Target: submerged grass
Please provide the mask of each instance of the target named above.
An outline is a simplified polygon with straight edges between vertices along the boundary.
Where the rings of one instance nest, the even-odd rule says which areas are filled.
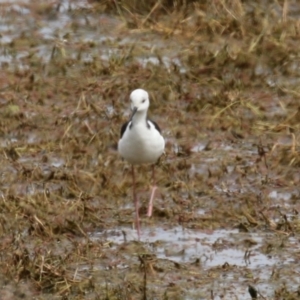
[[[2,164],[0,181],[1,299],[164,299],[249,299],[248,286],[261,286],[260,295],[266,299],[299,299],[295,262],[299,259],[295,242],[300,232],[298,213],[299,155],[299,66],[297,44],[299,39],[298,4],[292,1],[277,2],[207,1],[125,1],[72,1],[60,3],[16,2],[14,6],[1,3],[2,25],[0,56],[2,71],[0,75],[0,139]],[[162,128],[167,141],[166,152],[158,167],[157,176],[160,189],[152,220],[143,219],[143,228],[161,227],[166,231],[179,226],[186,232],[212,233],[221,229],[238,231],[233,240],[219,239],[212,244],[198,238],[190,240],[189,247],[210,247],[216,256],[229,249],[244,252],[245,265],[240,266],[224,261],[213,267],[206,264],[212,258],[203,250],[198,257],[189,256],[187,247],[178,250],[159,238],[154,242],[134,241],[126,230],[133,225],[129,168],[118,156],[116,149],[121,123],[127,119],[128,97],[130,91],[139,87],[147,89],[151,97],[151,111]],[[138,185],[141,199],[141,214],[147,211],[144,202],[147,197],[149,169],[141,166]],[[251,268],[251,263],[260,254],[275,261],[273,266]],[[259,236],[259,243],[251,236]]]

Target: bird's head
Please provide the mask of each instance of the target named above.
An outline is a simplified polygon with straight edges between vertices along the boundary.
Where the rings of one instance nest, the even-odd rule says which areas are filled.
[[[145,90],[141,89],[136,89],[130,94],[131,108],[133,113],[132,116],[137,112],[147,111],[149,107],[150,102],[149,101],[149,96],[147,92]]]

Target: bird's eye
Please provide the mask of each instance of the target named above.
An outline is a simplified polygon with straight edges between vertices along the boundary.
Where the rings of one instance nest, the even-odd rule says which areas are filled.
[[[142,103],[145,103],[146,99],[144,99],[143,98]]]

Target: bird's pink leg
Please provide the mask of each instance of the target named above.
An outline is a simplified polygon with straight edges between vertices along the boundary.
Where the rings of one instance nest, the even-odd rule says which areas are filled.
[[[150,217],[152,216],[153,206],[153,202],[155,195],[156,189],[157,191],[157,186],[155,184],[155,167],[153,164],[152,169],[152,185],[151,194],[149,202],[147,216]]]
[[[136,193],[136,185],[135,178],[134,167],[132,164],[132,170],[133,188],[133,196],[135,207],[135,215],[136,213],[135,220],[135,224],[137,231],[138,237],[140,240],[140,228],[139,211],[139,202]]]

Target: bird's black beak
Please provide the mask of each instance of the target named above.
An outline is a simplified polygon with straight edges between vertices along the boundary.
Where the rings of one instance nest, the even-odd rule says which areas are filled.
[[[130,120],[132,120],[133,116],[134,116],[138,109],[137,107],[133,107],[132,112],[132,114]]]

